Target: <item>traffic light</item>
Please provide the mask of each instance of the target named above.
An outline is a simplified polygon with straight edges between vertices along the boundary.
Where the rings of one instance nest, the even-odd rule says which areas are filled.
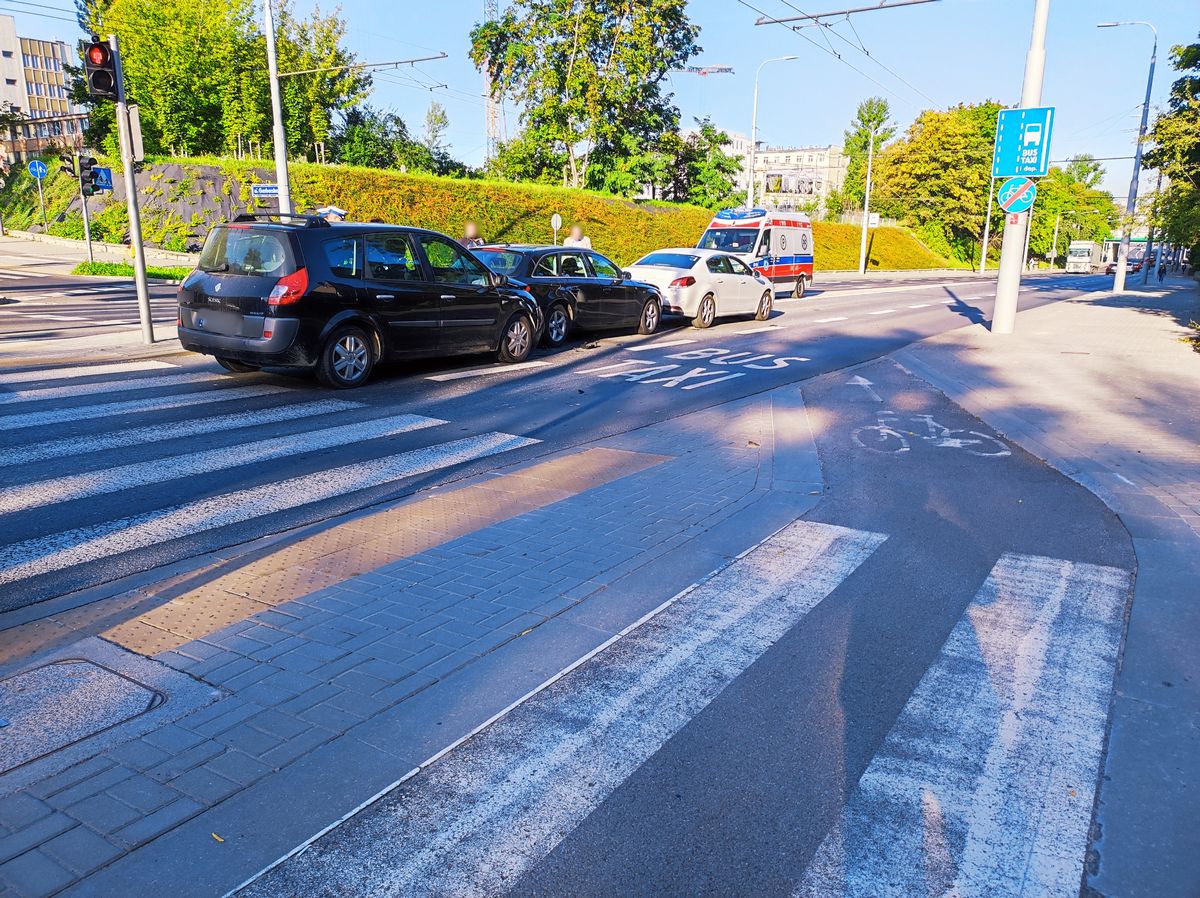
[[[74,157],[70,155],[60,155],[60,160],[62,164],[59,170],[73,177],[77,176],[74,163]]]
[[[84,196],[93,196],[102,191],[95,184],[97,174],[94,169],[97,164],[97,160],[93,157],[87,156],[79,156],[79,176],[81,191]]]
[[[116,68],[116,61],[110,45],[93,35],[92,40],[84,46],[83,54],[88,93],[92,98],[117,100],[119,96]]]

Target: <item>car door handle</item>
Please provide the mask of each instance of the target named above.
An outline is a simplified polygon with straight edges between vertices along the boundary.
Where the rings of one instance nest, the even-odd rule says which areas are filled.
[[[395,296],[392,294],[384,294],[380,293],[375,295],[376,299],[383,300],[394,300]]]
[[[454,294],[442,294],[439,299],[446,300],[453,300],[457,298]]]

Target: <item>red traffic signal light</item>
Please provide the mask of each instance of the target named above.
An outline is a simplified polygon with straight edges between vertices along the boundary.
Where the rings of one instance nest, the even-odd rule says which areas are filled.
[[[86,56],[89,63],[94,66],[101,67],[108,65],[111,57],[111,51],[107,44],[101,43],[91,43],[86,50]]]
[[[83,47],[83,59],[88,92],[93,98],[115,100],[120,99],[116,71],[116,59],[108,43],[98,40],[92,40]]]

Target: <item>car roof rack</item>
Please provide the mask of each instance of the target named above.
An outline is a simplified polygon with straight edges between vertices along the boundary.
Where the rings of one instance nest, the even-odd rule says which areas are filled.
[[[314,215],[273,212],[261,212],[251,213],[247,212],[237,215],[234,219],[234,223],[243,222],[260,221],[275,222],[282,224],[302,226],[306,228],[323,227],[330,227],[330,223],[320,216]]]

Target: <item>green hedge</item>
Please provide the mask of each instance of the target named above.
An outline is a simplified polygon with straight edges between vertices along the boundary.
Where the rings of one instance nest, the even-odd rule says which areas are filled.
[[[80,262],[72,271],[72,275],[81,275],[134,278],[134,271],[132,263],[118,262]],[[147,277],[166,280],[181,280],[193,270],[191,266],[159,266],[147,265]]]

